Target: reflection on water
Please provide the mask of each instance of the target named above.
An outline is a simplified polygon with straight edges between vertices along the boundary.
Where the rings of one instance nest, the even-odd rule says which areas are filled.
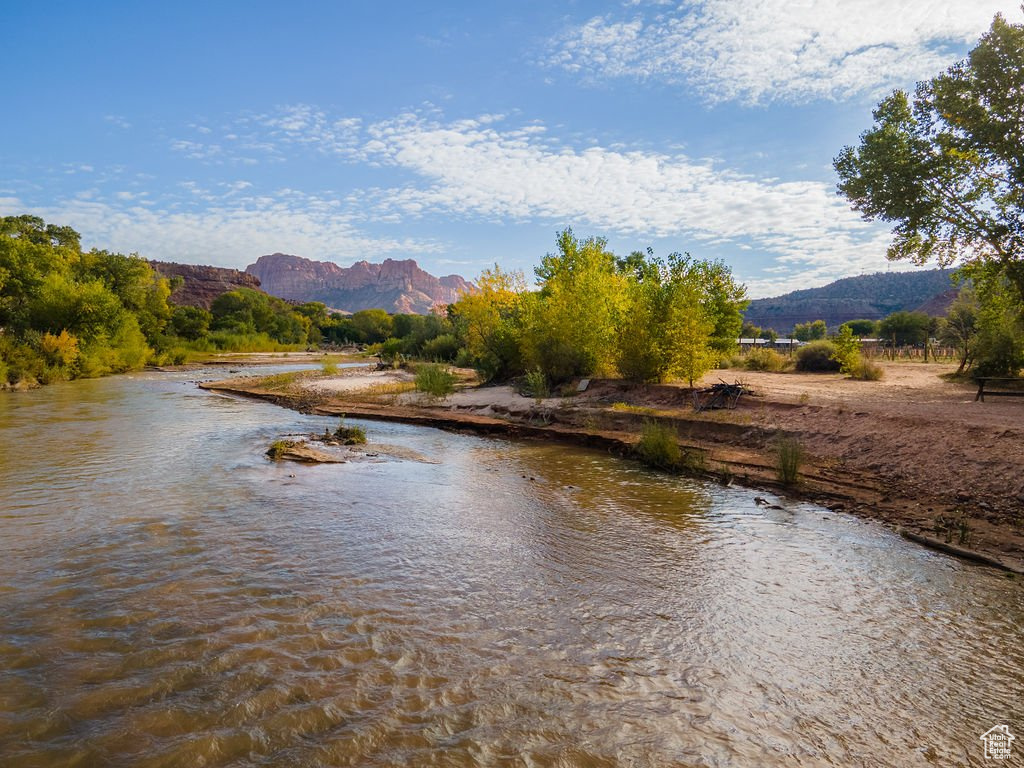
[[[271,464],[262,455],[269,442],[285,433],[321,431],[331,420],[198,391],[184,375],[146,375],[60,385],[0,399],[0,630],[0,764],[5,766],[448,765],[980,765],[980,734],[999,722],[1024,733],[1021,581],[919,549],[871,524],[799,503],[764,512],[749,492],[661,477],[597,452],[469,437],[397,425],[366,423],[371,440],[403,445],[436,458],[440,464],[396,461],[311,467]]]

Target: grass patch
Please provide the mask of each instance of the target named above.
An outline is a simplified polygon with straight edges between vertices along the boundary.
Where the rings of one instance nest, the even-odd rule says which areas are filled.
[[[415,382],[410,381],[378,383],[366,388],[352,391],[347,391],[342,394],[345,401],[354,402],[370,403],[393,402],[399,395],[416,390]]]
[[[635,448],[637,456],[643,463],[656,468],[666,470],[674,470],[680,468],[682,461],[682,452],[679,446],[675,430],[657,422],[650,420],[644,423],[640,440]]]
[[[777,476],[780,482],[788,486],[792,486],[798,484],[800,477],[800,470],[803,459],[803,449],[801,444],[793,438],[781,438],[777,446]]]
[[[329,442],[345,445],[349,445],[366,444],[367,440],[365,429],[359,425],[349,426],[345,424],[344,416],[342,416],[338,426],[332,434],[327,430],[325,436]]]
[[[338,366],[336,361],[329,359],[324,359],[321,365],[321,372],[325,375],[336,375],[338,372]]]
[[[294,371],[270,375],[257,380],[256,385],[257,387],[271,391],[284,392],[291,390],[297,382],[305,373],[304,371]]]
[[[623,412],[646,415],[653,415],[657,412],[653,408],[629,404],[624,402],[617,402],[612,404],[611,409],[615,411]]]
[[[943,536],[946,543],[953,543],[954,537],[957,544],[966,546],[970,545],[972,537],[972,529],[962,513],[955,517],[951,516],[940,515],[935,518],[934,529],[937,534]]]
[[[526,374],[521,385],[521,393],[525,396],[534,398],[538,401],[550,397],[550,387],[546,376],[539,367]]]
[[[280,460],[287,451],[295,447],[296,443],[293,441],[283,440],[274,441],[266,452],[266,455],[271,459],[275,461]]]
[[[415,375],[415,389],[428,395],[433,398],[443,398],[455,391],[456,376],[446,367],[436,364],[425,364],[417,367]]]

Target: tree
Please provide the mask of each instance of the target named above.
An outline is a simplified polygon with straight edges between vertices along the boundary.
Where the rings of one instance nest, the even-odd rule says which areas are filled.
[[[623,276],[618,272],[616,257],[606,249],[607,242],[601,238],[578,239],[569,228],[556,238],[557,252],[547,254],[535,271],[541,286],[537,311],[532,317],[524,351],[528,368],[538,367],[551,380],[556,382],[613,370],[615,326],[623,296]]]
[[[830,358],[839,363],[841,372],[848,375],[852,375],[861,361],[861,342],[854,334],[850,324],[843,324],[837,336],[833,339],[834,351]]]
[[[882,101],[873,113],[874,126],[861,135],[859,147],[844,147],[833,163],[840,178],[838,189],[865,218],[895,223],[889,259],[910,259],[920,265],[934,258],[943,267],[962,257],[971,262],[995,265],[1024,296],[1024,122],[1020,117],[1024,110],[1024,26],[1010,24],[997,14],[989,30],[965,59],[929,81],[919,82],[912,103],[907,93],[898,90]]]
[[[947,315],[940,323],[938,329],[939,338],[943,343],[956,348],[959,361],[957,374],[963,373],[965,369],[972,365],[976,354],[977,326],[979,306],[975,291],[966,286],[950,306]]]
[[[848,321],[842,325],[849,327],[853,335],[861,338],[874,336],[877,332],[877,325],[876,321],[867,319],[858,319]]]
[[[880,337],[893,341],[896,346],[921,344],[927,341],[932,322],[931,318],[923,312],[914,312],[900,311],[891,314],[881,321],[878,328]]]
[[[816,320],[816,321],[795,325],[793,331],[793,338],[803,342],[825,339],[827,335],[827,327],[824,320]]]
[[[392,335],[392,318],[384,309],[367,309],[355,312],[351,317],[352,328],[360,342],[370,344],[383,342]]]
[[[736,284],[729,269],[720,262],[696,261],[688,254],[671,253],[665,261],[655,258],[649,248],[647,257],[636,251],[629,259],[619,260],[619,268],[626,270],[625,300],[617,325],[617,367],[624,377],[648,381],[661,381],[680,376],[692,383],[713,367],[723,355],[735,348],[742,323],[742,311],[746,305],[744,287]]]
[[[522,338],[527,308],[532,302],[527,294],[524,275],[519,271],[505,272],[496,264],[493,269],[484,270],[476,282],[478,290],[464,294],[448,309],[450,318],[470,364],[477,370],[485,381],[506,379],[524,372],[522,357]]]
[[[741,338],[755,338],[753,339],[761,338],[762,330],[759,326],[757,326],[750,322],[744,321],[741,326],[740,335]]]
[[[1015,376],[1024,365],[1024,309],[1021,305],[1019,296],[1007,275],[1001,270],[990,265],[985,267],[974,267],[964,270],[965,276],[969,277],[974,287],[978,301],[976,324],[977,335],[974,341],[975,363],[974,370],[980,376]]]

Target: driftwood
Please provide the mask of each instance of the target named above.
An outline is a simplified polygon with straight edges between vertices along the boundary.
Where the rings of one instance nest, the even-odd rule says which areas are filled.
[[[725,408],[732,409],[736,407],[740,398],[744,394],[752,395],[752,391],[738,381],[732,384],[723,381],[710,387],[694,391],[693,396],[694,411],[698,412]]]

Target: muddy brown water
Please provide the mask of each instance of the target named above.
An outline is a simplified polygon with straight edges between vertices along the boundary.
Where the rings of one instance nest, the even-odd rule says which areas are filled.
[[[918,548],[872,523],[785,500],[780,511],[754,505],[755,492],[660,476],[604,454],[551,445],[480,438],[400,425],[365,422],[370,438],[432,456],[439,464],[397,460],[311,467],[272,464],[262,456],[269,442],[287,433],[320,431],[337,421],[196,390],[192,374],[149,374],[64,384],[0,399],[0,766],[370,766],[419,765],[644,766],[983,765],[982,733],[1006,723],[1024,746],[1024,581]]]

